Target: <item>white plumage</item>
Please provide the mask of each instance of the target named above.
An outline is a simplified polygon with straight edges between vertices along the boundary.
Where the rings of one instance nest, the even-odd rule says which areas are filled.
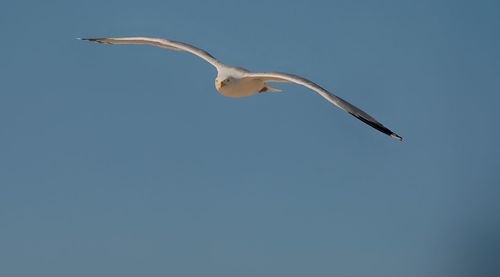
[[[229,66],[220,62],[206,51],[189,44],[165,39],[142,37],[125,37],[123,38],[83,38],[83,40],[109,44],[145,44],[177,51],[185,51],[197,56],[211,64],[216,68],[218,73],[215,81],[215,85],[218,91],[223,95],[229,97],[240,97],[251,96],[264,91],[278,92],[279,90],[268,85],[269,82],[285,82],[299,84],[317,93],[333,104],[349,113],[370,126],[396,139],[401,141],[402,137],[393,132],[369,115],[360,109],[309,80],[299,76],[290,74],[277,72],[255,73],[242,68]]]

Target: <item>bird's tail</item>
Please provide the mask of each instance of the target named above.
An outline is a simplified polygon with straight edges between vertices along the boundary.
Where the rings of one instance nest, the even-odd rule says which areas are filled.
[[[282,92],[282,90],[274,88],[270,86],[267,85],[263,87],[259,92],[264,92],[268,91],[275,92]]]

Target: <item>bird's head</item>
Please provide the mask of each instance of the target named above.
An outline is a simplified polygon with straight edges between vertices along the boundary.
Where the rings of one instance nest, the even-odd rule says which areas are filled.
[[[229,86],[230,85],[235,82],[235,79],[232,77],[217,77],[215,81],[215,85],[217,90],[219,91],[225,87]]]

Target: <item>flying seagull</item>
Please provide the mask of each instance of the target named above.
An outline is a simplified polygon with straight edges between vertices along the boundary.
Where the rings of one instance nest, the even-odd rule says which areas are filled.
[[[395,139],[402,141],[402,137],[393,132],[369,115],[360,109],[309,80],[299,76],[291,74],[276,72],[251,72],[243,68],[230,66],[222,63],[207,52],[197,47],[186,43],[166,39],[143,37],[124,37],[120,38],[80,38],[80,40],[109,44],[145,44],[177,51],[183,51],[188,52],[204,60],[214,66],[218,73],[215,82],[215,87],[223,96],[236,98],[241,97],[250,96],[268,91],[273,92],[277,92],[282,91],[272,87],[267,83],[277,82],[294,83],[305,87],[319,94],[331,103],[347,112],[358,119],[383,133]]]

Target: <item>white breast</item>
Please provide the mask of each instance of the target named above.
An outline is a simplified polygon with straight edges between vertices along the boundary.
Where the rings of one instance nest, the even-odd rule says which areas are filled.
[[[220,89],[219,91],[223,96],[236,98],[241,97],[252,96],[258,93],[260,89],[264,88],[264,83],[260,80],[247,78],[249,79],[240,79],[225,86]]]

